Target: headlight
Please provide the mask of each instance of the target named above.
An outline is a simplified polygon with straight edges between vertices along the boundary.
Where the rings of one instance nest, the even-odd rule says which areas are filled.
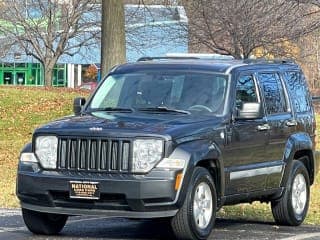
[[[57,137],[53,136],[41,136],[36,138],[36,147],[35,152],[39,160],[42,167],[48,169],[55,169],[57,166],[57,149],[58,141]]]
[[[163,155],[163,142],[162,140],[150,139],[139,139],[134,141],[133,146],[133,171],[137,173],[145,173],[151,170],[161,159]]]

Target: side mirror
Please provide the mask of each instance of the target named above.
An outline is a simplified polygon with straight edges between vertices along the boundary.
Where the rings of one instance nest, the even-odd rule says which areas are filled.
[[[82,110],[82,108],[85,104],[86,103],[86,99],[82,97],[78,97],[74,99],[73,110],[75,115],[80,115]]]
[[[261,103],[252,102],[248,102],[246,103],[242,103],[240,107],[240,110],[239,108],[236,115],[236,119],[255,119],[262,118],[263,116],[262,111],[262,107]]]

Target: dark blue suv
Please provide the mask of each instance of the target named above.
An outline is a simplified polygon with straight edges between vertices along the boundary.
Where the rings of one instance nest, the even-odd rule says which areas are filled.
[[[163,218],[170,223],[177,239],[206,239],[213,229],[217,212],[222,206],[253,201],[270,202],[275,223],[296,226],[303,222],[307,214],[310,196],[310,187],[313,183],[318,168],[314,154],[316,125],[314,111],[305,78],[299,66],[295,63],[283,61],[225,60],[204,60],[193,58],[145,58],[140,62],[116,66],[101,83],[89,99],[77,98],[74,103],[74,115],[54,121],[35,130],[32,141],[22,151],[19,163],[17,182],[17,195],[20,200],[24,221],[31,232],[39,234],[55,234],[62,230],[69,215],[100,215],[112,217],[143,218]]]

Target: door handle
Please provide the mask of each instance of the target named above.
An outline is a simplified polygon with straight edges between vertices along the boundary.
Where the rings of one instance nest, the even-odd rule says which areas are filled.
[[[264,124],[262,125],[258,125],[257,128],[258,131],[266,131],[271,129],[270,125],[268,124]]]
[[[289,120],[286,122],[286,126],[291,127],[299,125],[298,124],[296,120]]]

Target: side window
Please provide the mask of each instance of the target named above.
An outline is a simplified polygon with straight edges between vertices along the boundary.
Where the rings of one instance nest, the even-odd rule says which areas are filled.
[[[241,76],[240,76],[237,82],[236,89],[236,101],[237,107],[240,107],[242,103],[253,102],[258,102],[258,98],[257,94],[256,87],[253,76],[251,75],[243,75]]]
[[[288,89],[290,93],[290,98],[294,108],[297,112],[305,112],[310,111],[311,108],[309,100],[308,90],[306,84],[305,79],[303,74],[297,71],[292,71],[290,72],[286,72],[284,73],[284,77],[287,83]]]
[[[261,86],[265,101],[267,113],[268,115],[282,113],[287,112],[287,107],[286,100],[282,83],[280,78],[278,74],[276,73],[259,73],[258,76]]]

